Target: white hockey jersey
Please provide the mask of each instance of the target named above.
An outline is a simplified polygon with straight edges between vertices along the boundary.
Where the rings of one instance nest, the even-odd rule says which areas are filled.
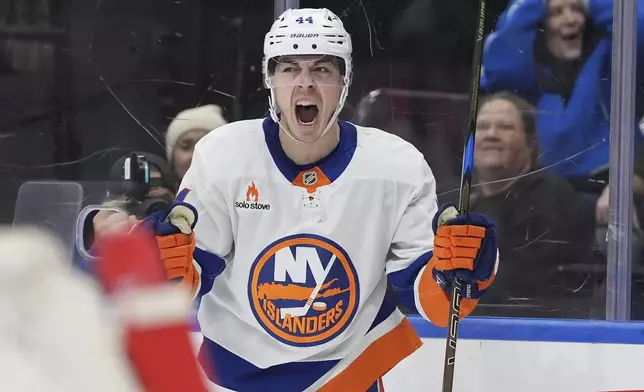
[[[342,122],[340,142],[331,154],[314,165],[298,166],[287,157],[280,145],[278,125],[270,119],[234,122],[211,132],[197,144],[191,166],[183,181],[178,198],[194,205],[199,214],[195,232],[197,247],[194,258],[201,274],[198,319],[204,340],[199,356],[206,368],[212,364],[216,372],[209,377],[217,384],[236,391],[364,391],[397,363],[420,347],[422,343],[387,291],[387,276],[404,306],[424,314],[417,303],[414,287],[420,272],[432,255],[433,243],[432,219],[437,210],[434,178],[422,155],[411,144],[383,131]]]

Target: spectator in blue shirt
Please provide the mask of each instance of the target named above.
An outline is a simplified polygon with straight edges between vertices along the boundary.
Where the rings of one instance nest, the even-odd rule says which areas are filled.
[[[613,0],[512,0],[508,8],[499,18],[496,31],[487,38],[483,61],[482,88],[490,92],[511,91],[530,101],[537,109],[538,142],[540,149],[539,164],[568,179],[577,190],[585,193],[590,204],[595,202],[596,216],[599,222],[607,219],[611,76]],[[638,54],[644,53],[639,47],[644,46],[644,0],[638,0]],[[635,193],[644,193],[640,174],[635,181]],[[638,145],[643,141],[634,117],[633,127]]]

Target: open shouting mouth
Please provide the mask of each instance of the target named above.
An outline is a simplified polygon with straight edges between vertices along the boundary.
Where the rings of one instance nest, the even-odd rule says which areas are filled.
[[[305,126],[312,126],[315,122],[318,116],[319,110],[316,104],[309,100],[303,99],[305,100],[299,100],[296,102],[295,111],[298,123]]]

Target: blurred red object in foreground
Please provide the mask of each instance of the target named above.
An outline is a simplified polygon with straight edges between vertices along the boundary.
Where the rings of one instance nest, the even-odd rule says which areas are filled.
[[[101,259],[97,264],[96,272],[99,279],[115,307],[119,320],[123,326],[125,343],[131,364],[141,383],[144,390],[148,392],[205,392],[204,379],[189,337],[191,302],[189,294],[177,286],[168,282],[160,261],[154,237],[140,228],[126,235],[114,235],[103,238],[98,246]]]

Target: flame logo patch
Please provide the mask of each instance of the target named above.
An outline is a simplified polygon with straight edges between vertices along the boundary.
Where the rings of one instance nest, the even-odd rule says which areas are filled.
[[[258,202],[259,200],[259,192],[255,185],[253,181],[252,180],[248,187],[246,194],[246,201],[251,202]]]
[[[244,195],[245,199],[244,200],[235,202],[235,207],[240,209],[261,210],[270,210],[271,207],[269,203],[265,201],[262,203],[260,203],[260,193],[258,188],[255,184],[254,181],[250,181],[247,187]]]

